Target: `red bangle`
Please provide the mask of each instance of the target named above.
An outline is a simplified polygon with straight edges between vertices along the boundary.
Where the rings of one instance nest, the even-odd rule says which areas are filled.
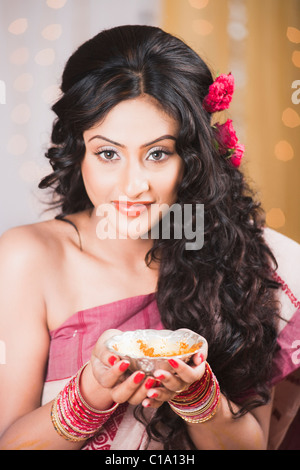
[[[56,431],[67,440],[72,441],[82,441],[94,436],[113,413],[118,406],[117,402],[108,410],[100,411],[89,406],[82,397],[79,386],[81,374],[87,363],[70,380],[56,398],[53,403],[51,411],[51,420]]]
[[[168,402],[173,411],[184,420],[191,423],[202,423],[212,418],[216,414],[220,399],[220,388],[217,380],[208,363],[206,363],[206,369],[204,374],[201,379],[193,383],[187,390],[176,395],[173,399]]]

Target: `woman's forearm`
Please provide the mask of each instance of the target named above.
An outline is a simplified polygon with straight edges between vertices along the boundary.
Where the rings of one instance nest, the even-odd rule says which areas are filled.
[[[84,442],[74,442],[68,441],[59,435],[55,430],[51,420],[51,412],[52,402],[51,402],[39,408],[38,408],[18,419],[4,432],[0,438],[0,450],[77,450],[84,446]]]
[[[232,414],[229,408],[226,398],[221,394],[219,407],[217,412],[214,417],[210,420],[200,424],[193,424],[187,423],[188,433],[197,449],[202,450],[262,450],[266,449],[266,440],[262,429],[256,418],[249,412],[245,415],[236,419]],[[232,404],[234,411],[238,409],[237,405]]]
[[[73,442],[61,437],[55,429],[51,419],[51,412],[53,401],[38,408],[18,419],[4,432],[0,438],[0,449],[11,449],[15,450],[32,449],[41,449],[56,450],[63,449],[75,450],[79,449],[84,445],[85,441]],[[103,410],[107,409],[112,405],[112,401],[106,391],[100,387],[99,383],[93,378],[90,365],[88,365],[83,371],[80,384],[81,392],[84,397],[90,405]]]

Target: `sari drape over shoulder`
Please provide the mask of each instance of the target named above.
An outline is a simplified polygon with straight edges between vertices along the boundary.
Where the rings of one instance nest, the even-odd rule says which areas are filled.
[[[278,340],[280,348],[274,360],[272,383],[275,387],[275,396],[269,436],[269,449],[300,449],[300,421],[299,417],[300,395],[299,391],[300,379],[299,367],[300,361],[300,285],[300,245],[271,230],[266,230],[266,238],[278,261],[277,279],[283,284],[279,294],[282,318]],[[68,319],[58,328],[50,332],[50,345],[48,365],[42,400],[42,404],[47,403],[55,397],[71,377],[89,360],[91,352],[100,335],[108,329],[115,328],[123,331],[139,329],[163,329],[154,293],[119,300],[111,303],[77,312]],[[133,406],[123,403],[115,411],[96,436],[85,443],[82,450],[129,450],[144,449],[147,441],[144,426],[133,417]],[[147,449],[162,449],[161,444],[152,441]],[[290,269],[294,261],[296,268]],[[145,411],[150,415],[153,411]]]

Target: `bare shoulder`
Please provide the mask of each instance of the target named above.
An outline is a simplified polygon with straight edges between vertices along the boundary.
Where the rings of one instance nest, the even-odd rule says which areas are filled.
[[[14,227],[4,232],[0,238],[0,254],[2,262],[9,261],[10,266],[30,261],[35,264],[39,264],[47,259],[53,259],[53,254],[62,250],[64,238],[68,236],[66,229],[61,222],[54,219],[46,221]]]
[[[65,295],[63,290],[59,289],[61,280],[69,277],[74,255],[78,249],[78,242],[77,235],[73,227],[59,220],[54,219],[16,227],[7,230],[0,238],[0,300],[6,296],[5,291],[10,290],[12,296],[13,288],[20,298],[26,296],[39,300],[39,312],[42,308],[48,314],[51,309],[57,310],[61,308],[60,303]]]
[[[22,307],[28,305],[27,312],[27,318],[34,310],[34,303],[37,307],[36,309],[37,314],[45,316],[45,291],[46,281],[50,271],[54,265],[53,256],[53,251],[50,246],[56,242],[51,233],[53,232],[52,223],[41,222],[12,228],[3,233],[0,239],[0,304],[4,310],[3,304],[5,304],[5,311],[12,310],[10,315],[14,315]],[[14,304],[15,308],[9,308]]]
[[[43,235],[43,230],[40,224],[32,224],[12,228],[3,233],[0,239],[0,257],[3,268],[14,270],[26,265],[28,266],[28,262],[35,264],[41,262],[41,256],[44,257],[47,252],[47,245],[45,237]]]
[[[41,249],[43,245],[42,241],[43,241],[41,228],[43,223],[35,223],[37,224],[32,224],[14,227],[9,229],[2,234],[0,238],[0,249],[5,253],[7,249],[9,254],[14,254],[17,250],[17,254],[25,253],[34,248]]]
[[[30,324],[30,336],[35,331],[46,331],[48,310],[49,292],[52,287],[53,279],[57,278],[61,264],[63,244],[57,231],[65,228],[57,221],[53,220],[11,228],[3,233],[0,240],[0,322],[10,325],[16,324],[23,325],[28,329]]]

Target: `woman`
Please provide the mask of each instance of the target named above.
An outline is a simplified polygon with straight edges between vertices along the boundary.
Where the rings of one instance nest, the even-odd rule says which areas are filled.
[[[54,188],[54,203],[61,209],[57,219],[10,230],[2,236],[0,247],[1,331],[7,350],[7,364],[1,367],[1,448],[26,449],[127,449],[194,448],[263,449],[267,447],[272,405],[272,384],[279,327],[278,278],[274,279],[276,261],[264,238],[263,225],[259,204],[255,202],[238,167],[242,153],[230,121],[212,126],[213,113],[229,106],[233,89],[233,76],[223,76],[215,81],[203,60],[180,40],[154,27],[123,26],[104,31],[80,47],[70,58],[63,73],[61,97],[53,107],[57,117],[53,127],[51,148],[46,152],[54,171],[40,182],[40,188]],[[170,360],[170,370],[158,370],[148,377],[141,371],[128,372],[128,361],[121,360],[106,349],[105,340],[118,331],[163,327],[174,330],[183,327],[192,329],[206,338],[209,347],[195,354],[190,364]],[[193,205],[193,224],[198,205],[204,204],[204,245],[199,249],[187,250],[185,237],[150,237],[151,229],[164,221],[165,208],[177,203],[184,210],[187,204]]]

